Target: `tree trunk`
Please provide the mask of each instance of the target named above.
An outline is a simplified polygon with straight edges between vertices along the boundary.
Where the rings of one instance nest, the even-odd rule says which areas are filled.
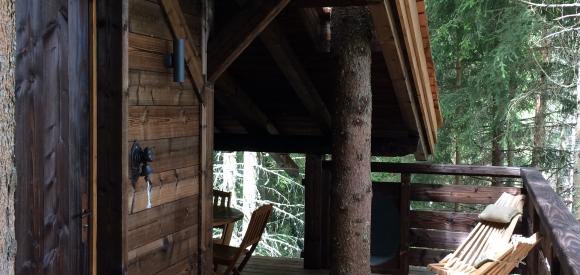
[[[0,260],[0,274],[14,274],[14,264],[16,249],[16,244],[14,228],[14,193],[16,185],[16,174],[14,150],[15,108],[15,82],[14,78],[15,58],[15,0],[0,0],[0,132],[0,217]]]
[[[334,113],[332,139],[333,169],[332,173],[333,183],[331,202],[332,225],[331,240],[332,261],[329,274],[370,274],[370,233],[372,188],[370,176],[372,96],[371,91],[371,34],[370,16],[366,7],[345,7],[333,9],[332,19],[333,51],[337,58],[338,64],[338,72],[336,98]]]
[[[257,153],[253,152],[244,152],[243,183],[243,198],[242,212],[244,213],[244,217],[242,225],[242,232],[246,232],[251,217],[252,211],[255,210],[257,194],[257,189],[256,185],[257,177],[256,173],[257,159]]]
[[[222,155],[223,161],[222,165],[223,183],[223,190],[227,192],[231,192],[231,198],[232,206],[235,207],[236,201],[237,203],[235,189],[237,180],[238,168],[238,164],[236,158],[236,152],[223,152]]]
[[[580,108],[580,61],[577,66],[577,85],[576,89],[577,103],[577,111],[575,132],[575,161],[573,181],[574,187],[575,192],[574,193],[573,203],[577,220],[580,220]]]

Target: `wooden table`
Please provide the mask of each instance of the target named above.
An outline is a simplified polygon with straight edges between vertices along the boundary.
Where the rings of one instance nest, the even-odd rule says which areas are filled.
[[[221,241],[221,244],[229,244],[233,231],[233,225],[235,221],[241,220],[244,216],[243,212],[237,209],[233,208],[214,206],[213,209],[213,227],[222,227],[223,229]]]

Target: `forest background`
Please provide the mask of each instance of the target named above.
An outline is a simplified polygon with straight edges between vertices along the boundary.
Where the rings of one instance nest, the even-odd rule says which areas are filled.
[[[536,0],[426,0],[432,52],[435,62],[444,124],[438,133],[438,142],[435,155],[429,161],[433,163],[486,165],[531,166],[539,168],[555,190],[580,220],[580,3],[573,0],[540,1]],[[298,166],[283,169],[279,167],[280,154],[245,152],[216,152],[214,158],[214,188],[233,192],[233,206],[242,210],[246,217],[238,224],[233,237],[233,244],[240,242],[252,211],[260,204],[273,203],[275,211],[256,253],[269,256],[299,257],[303,244],[304,222],[304,188],[302,184],[305,156],[298,154],[289,155]],[[519,182],[463,177],[424,177],[415,177],[412,181],[446,184],[515,185]],[[413,208],[446,209],[452,208],[476,212],[480,209],[464,209],[468,206],[425,203],[413,203]],[[397,158],[378,158],[377,161],[404,162],[415,162],[412,156]],[[390,175],[373,175],[373,180],[387,180]]]

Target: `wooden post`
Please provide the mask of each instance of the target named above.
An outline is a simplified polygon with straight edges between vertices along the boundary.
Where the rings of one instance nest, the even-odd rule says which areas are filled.
[[[401,274],[409,274],[409,228],[410,206],[410,187],[411,175],[406,173],[403,174],[401,174],[401,189],[400,212],[401,216],[400,221],[401,222],[400,227],[400,266]]]
[[[523,217],[523,224],[526,228],[525,230],[528,236],[532,235],[539,230],[538,222],[538,218],[536,213],[530,195],[526,194],[525,214]],[[538,266],[539,256],[538,250],[539,244],[531,251],[525,259],[526,265],[524,269],[524,274],[537,274],[538,270]],[[527,191],[526,189],[523,190]]]
[[[322,230],[322,225],[324,222],[322,214],[323,210],[323,196],[327,196],[327,193],[322,193],[323,183],[322,155],[306,155],[304,186],[305,184],[305,219],[304,242],[304,269],[318,269],[322,268],[322,236],[325,234]]]

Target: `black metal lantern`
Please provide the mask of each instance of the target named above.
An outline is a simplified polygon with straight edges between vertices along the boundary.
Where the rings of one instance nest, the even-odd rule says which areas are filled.
[[[165,66],[168,68],[173,68],[173,78],[174,82],[184,83],[185,79],[185,43],[184,39],[175,39],[173,42],[173,53],[165,55]]]

